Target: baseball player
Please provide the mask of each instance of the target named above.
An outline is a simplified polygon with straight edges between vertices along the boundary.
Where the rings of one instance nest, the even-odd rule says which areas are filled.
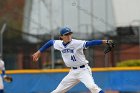
[[[4,93],[4,90],[3,79],[2,79],[5,75],[5,70],[4,63],[0,58],[0,69],[2,72],[1,76],[0,77],[0,93]]]
[[[71,68],[67,76],[65,76],[63,80],[60,83],[57,88],[53,91],[50,93],[64,93],[71,89],[74,86],[80,82],[82,82],[91,92],[92,93],[104,93],[101,88],[96,85],[92,76],[91,68],[89,67],[88,62],[89,64],[88,59],[87,61],[83,52],[83,49],[85,49],[91,46],[103,44],[105,44],[111,41],[112,40],[96,40],[88,41],[72,39],[72,35],[73,33],[70,28],[66,27],[63,27],[60,31],[60,40],[51,40],[47,42],[36,52],[32,55],[33,59],[34,62],[38,61],[39,58],[42,52],[43,52],[47,49],[52,46],[56,49],[60,51],[64,62],[66,66]]]
[[[2,74],[0,76],[0,93],[4,93],[4,89],[3,78],[4,80],[4,81],[9,82],[7,83],[12,82],[12,77],[8,76],[5,74],[5,70],[4,61],[0,59],[0,69],[2,72]]]

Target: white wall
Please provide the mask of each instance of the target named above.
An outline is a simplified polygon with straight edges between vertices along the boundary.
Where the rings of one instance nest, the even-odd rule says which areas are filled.
[[[113,0],[114,9],[116,26],[128,26],[133,23],[131,22],[134,20],[140,20],[140,0]]]

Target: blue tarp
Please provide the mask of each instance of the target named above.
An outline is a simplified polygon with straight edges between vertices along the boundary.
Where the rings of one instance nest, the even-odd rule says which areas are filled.
[[[65,73],[43,73],[23,74],[9,74],[13,77],[13,81],[12,83],[8,83],[4,82],[5,88],[5,92],[8,93],[49,93],[57,87],[57,86],[63,78],[63,77],[67,75],[66,71]],[[140,71],[138,70],[136,71],[111,71],[97,72],[93,72],[93,76],[96,83],[99,86],[104,90],[110,90],[127,91],[140,91]],[[88,89],[81,83],[79,83],[79,84],[72,88],[69,92],[70,93],[74,92],[77,93],[83,91],[88,91]]]

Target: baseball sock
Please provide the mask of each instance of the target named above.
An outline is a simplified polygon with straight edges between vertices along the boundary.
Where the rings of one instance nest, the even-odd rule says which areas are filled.
[[[4,91],[2,90],[0,90],[0,93],[4,93]]]
[[[98,93],[104,93],[102,90]]]

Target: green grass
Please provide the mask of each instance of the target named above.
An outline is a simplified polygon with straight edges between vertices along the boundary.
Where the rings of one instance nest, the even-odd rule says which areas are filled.
[[[126,60],[128,61],[124,61],[117,63],[117,67],[131,67],[140,66],[140,60]]]

